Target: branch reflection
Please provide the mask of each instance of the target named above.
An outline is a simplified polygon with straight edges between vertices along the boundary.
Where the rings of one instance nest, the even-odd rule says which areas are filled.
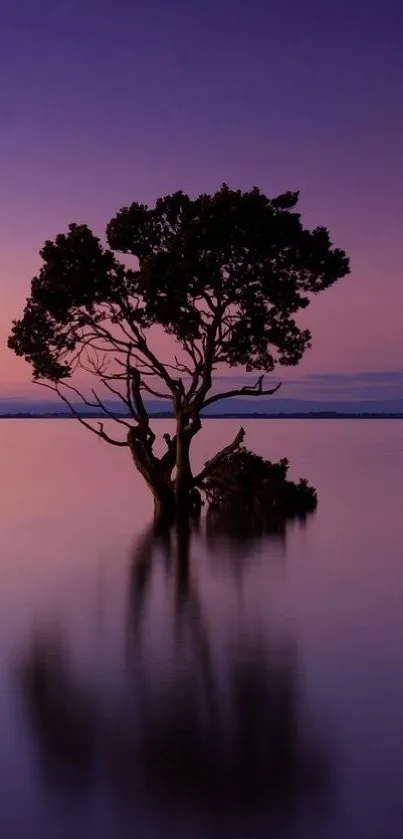
[[[209,604],[197,582],[197,553],[205,537],[200,533],[184,528],[174,531],[146,532],[136,545],[131,564],[125,629],[126,645],[126,667],[122,679],[109,691],[108,700],[76,671],[66,645],[57,637],[34,638],[21,664],[20,677],[27,713],[49,781],[62,783],[67,790],[77,786],[107,784],[108,800],[136,817],[139,801],[148,803],[152,811],[209,820],[236,832],[240,823],[250,824],[257,819],[268,824],[297,825],[304,811],[328,803],[333,774],[323,738],[318,737],[304,703],[296,647],[287,639],[271,637],[243,621],[229,643],[224,643],[220,632],[214,632],[207,615]],[[152,590],[155,574],[164,593],[165,629],[158,641],[159,658],[154,657],[150,636],[159,614],[152,616]]]

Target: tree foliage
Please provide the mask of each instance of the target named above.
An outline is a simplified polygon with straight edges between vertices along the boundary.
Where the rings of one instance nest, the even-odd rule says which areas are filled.
[[[193,201],[181,192],[158,200],[154,208],[135,203],[121,210],[106,228],[110,249],[105,249],[87,226],[71,224],[67,233],[58,235],[54,242],[47,241],[41,251],[43,266],[31,285],[31,294],[21,320],[14,323],[9,345],[32,364],[35,376],[56,380],[71,374],[79,351],[99,340],[112,344],[112,353],[121,351],[122,329],[128,330],[125,342],[143,355],[142,362],[154,364],[140,336],[150,325],[159,324],[175,337],[201,375],[201,362],[223,363],[271,372],[276,364],[297,364],[310,341],[309,331],[298,328],[293,316],[309,304],[309,294],[322,291],[348,272],[348,261],[342,250],[332,248],[326,228],[304,229],[296,209],[298,193],[287,193],[270,200],[256,188],[249,192],[233,191],[225,186],[213,196],[203,195]],[[138,270],[127,269],[111,250],[137,257]]]
[[[264,386],[264,375],[279,365],[296,365],[310,345],[311,333],[297,324],[296,314],[309,305],[311,297],[327,288],[350,271],[345,252],[333,247],[326,228],[306,229],[297,210],[298,194],[289,192],[271,199],[255,188],[245,193],[223,185],[217,193],[192,199],[181,191],[157,200],[153,208],[137,202],[123,209],[108,223],[106,248],[86,225],[71,224],[67,231],[46,242],[41,252],[43,264],[35,279],[21,319],[14,321],[8,346],[32,365],[34,379],[56,391],[83,423],[109,442],[130,447],[138,466],[141,446],[142,471],[152,485],[158,470],[160,479],[169,480],[174,465],[185,464],[191,439],[200,427],[200,411],[221,399],[237,395],[254,396],[273,393],[276,388]],[[170,399],[179,425],[173,439],[168,438],[163,470],[152,449],[154,440],[144,399],[150,396]],[[260,372],[257,384],[211,394],[214,370],[221,364]],[[101,423],[98,430],[86,421],[73,401],[76,397],[126,427],[126,439],[113,439]],[[161,328],[174,339],[176,349],[171,360],[162,359],[155,348],[154,327]],[[81,368],[94,375],[99,390],[80,394],[72,382],[73,374]],[[105,401],[107,396],[119,401],[126,418],[119,417]],[[190,467],[185,467],[186,481],[191,484]],[[128,267],[128,257],[134,257],[135,267]]]

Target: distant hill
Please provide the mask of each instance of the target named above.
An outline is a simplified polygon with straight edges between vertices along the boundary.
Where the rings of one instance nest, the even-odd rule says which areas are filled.
[[[376,413],[380,412],[391,413],[403,413],[403,399],[392,400],[340,401],[313,401],[293,399],[274,399],[240,398],[225,400],[217,404],[212,404],[205,414],[218,412],[226,414],[260,413],[271,414],[321,413],[325,412],[336,413]]]
[[[315,401],[294,399],[264,398],[239,398],[224,400],[211,406],[206,410],[205,415],[236,415],[265,414],[270,415],[277,414],[316,414],[320,413],[343,414],[368,414],[376,413],[399,414],[403,413],[403,399],[391,400],[339,401]],[[27,414],[36,416],[66,413],[66,406],[59,400],[38,400],[19,398],[1,398],[0,403],[0,416],[20,414]],[[170,410],[170,402],[163,400],[151,400],[146,404],[151,415],[162,413],[167,414]],[[109,410],[122,410],[122,404],[111,400],[104,400]],[[82,414],[91,413],[90,409],[83,405],[76,404]]]

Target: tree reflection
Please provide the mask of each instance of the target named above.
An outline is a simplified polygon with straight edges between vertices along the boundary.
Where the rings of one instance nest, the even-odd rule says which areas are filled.
[[[134,743],[120,738],[114,764],[127,793],[131,788],[133,762],[139,759],[149,788],[158,799],[168,805],[237,820],[241,817],[264,815],[276,820],[292,821],[305,803],[323,800],[328,791],[329,769],[325,756],[309,729],[308,723],[300,711],[297,675],[292,651],[264,651],[245,647],[229,662],[227,683],[222,694],[215,683],[214,692],[200,694],[200,683],[188,672],[157,694],[145,693],[138,741]]]
[[[236,826],[242,817],[289,824],[297,820],[305,805],[325,803],[332,785],[329,759],[323,744],[314,733],[301,696],[296,650],[288,643],[270,642],[260,633],[245,629],[225,653],[219,650],[205,615],[205,605],[193,574],[190,554],[195,538],[192,528],[162,533],[147,532],[138,543],[132,558],[126,631],[126,679],[115,689],[107,710],[99,691],[83,687],[83,680],[68,660],[67,650],[58,639],[33,640],[19,671],[28,715],[45,765],[65,784],[81,779],[83,772],[95,784],[102,764],[110,798],[130,809],[134,817],[140,792],[154,809],[217,819],[220,825]],[[148,626],[147,605],[155,564],[164,571],[166,600],[173,616],[170,652],[161,668],[145,650]]]
[[[257,545],[263,542],[266,548],[279,547],[285,556],[287,536],[292,528],[297,527],[301,529],[305,528],[316,512],[290,516],[279,516],[261,515],[252,517],[247,515],[241,515],[235,516],[227,511],[217,511],[210,509],[206,517],[206,537],[207,545],[214,554],[219,556],[224,545],[230,549],[227,554],[232,558],[246,557],[252,554]]]
[[[85,690],[73,671],[69,666],[67,654],[60,637],[43,636],[39,634],[33,638],[28,654],[19,669],[19,675],[29,717],[43,763],[43,769],[48,782],[61,781],[73,786],[80,790],[92,784],[96,751],[96,732],[93,701],[91,694]]]

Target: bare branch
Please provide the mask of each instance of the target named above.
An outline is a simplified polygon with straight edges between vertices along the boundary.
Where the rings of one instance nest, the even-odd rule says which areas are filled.
[[[159,373],[156,367],[147,362],[144,362],[140,356],[137,353],[133,352],[133,348],[129,348],[127,355],[130,359],[130,361],[134,361],[138,370],[140,371],[142,375],[146,375],[155,376],[159,377]],[[127,358],[125,362],[118,358],[115,358],[114,360],[116,364],[123,367],[127,370]]]
[[[191,359],[194,365],[203,364],[203,357],[201,352],[195,340],[182,339],[183,347],[184,345],[185,350]]]
[[[176,366],[176,369],[181,372],[185,373],[190,376],[194,375],[193,374],[193,371],[186,365],[178,360],[177,356],[175,354],[174,358]]]
[[[139,424],[148,427],[149,425],[149,417],[142,398],[141,391],[141,377],[139,371],[135,368],[129,368],[131,376],[131,393],[138,419]]]
[[[141,388],[149,393],[154,396],[165,400],[172,400],[172,396],[171,394],[163,393],[156,391],[143,381],[141,383]]]
[[[211,322],[206,329],[205,338],[201,339],[204,351],[204,356],[201,374],[202,378],[201,386],[195,395],[193,401],[190,406],[193,411],[200,411],[206,395],[211,388],[212,384],[212,374],[215,357],[217,332],[219,328],[223,314],[223,310],[221,305],[218,301],[214,309],[214,316]]]
[[[131,424],[121,418],[120,418],[107,408],[97,395],[93,388],[91,392],[92,392],[96,401],[98,405],[101,409],[108,417],[121,424],[128,428],[132,428]]]
[[[244,428],[242,426],[231,444],[229,444],[219,452],[209,461],[205,465],[202,471],[194,478],[193,482],[194,486],[200,486],[203,482],[217,466],[218,464],[230,454],[238,449],[244,440],[245,432]]]
[[[138,412],[136,403],[131,386],[132,378],[132,369],[131,362],[132,350],[131,346],[128,350],[126,360],[126,400],[130,408],[130,412],[136,421],[140,423],[141,419]]]
[[[93,318],[88,314],[86,314],[86,322],[94,331],[95,335],[98,339],[101,337],[111,345],[115,347],[115,351],[119,351],[121,352],[126,351],[129,343],[127,340],[124,341],[111,333],[104,325],[101,325],[100,321]]]
[[[148,346],[145,338],[138,325],[130,323],[132,329],[136,337],[136,341],[135,345],[137,350],[145,356],[152,367],[156,370],[157,374],[163,379],[173,394],[174,394],[175,390],[174,382],[167,370],[165,365],[158,359]]]
[[[96,409],[100,408],[109,418],[129,428],[132,426],[126,421],[120,418],[107,408],[97,395],[94,389],[91,391],[96,401],[95,403],[90,401],[75,387],[71,385],[66,382],[62,382],[63,386],[77,394],[80,399],[89,407]],[[60,396],[60,389],[56,391]]]
[[[93,409],[97,409],[99,406],[90,401],[83,395],[79,389],[71,385],[64,381],[62,381],[63,386],[76,394],[81,400],[84,404]],[[54,390],[61,396],[59,386],[60,385],[56,385],[53,389],[50,385],[49,387]],[[47,385],[43,384],[44,388]]]
[[[165,454],[161,457],[160,462],[161,467],[166,475],[170,475],[176,463],[177,447],[177,437],[175,434],[171,439],[171,436],[167,433],[163,435],[163,437],[167,446],[167,450]]]
[[[51,390],[56,393],[59,397],[67,406],[76,419],[86,428],[102,439],[113,445],[122,447],[123,446],[128,447],[128,441],[117,441],[107,435],[104,431],[103,424],[99,422],[99,431],[83,418],[77,411],[73,405],[61,391],[58,385],[54,385],[54,386],[44,382],[36,380],[36,384]]]
[[[187,393],[187,400],[189,404],[196,391],[199,384],[203,368],[203,360],[200,362],[195,360],[195,364],[194,371],[192,377],[190,386]]]
[[[112,393],[121,399],[121,400],[126,407],[129,412],[133,417],[135,419],[137,419],[136,415],[132,408],[131,403],[127,401],[127,400],[120,391],[112,386],[107,378],[102,378],[101,381],[104,386]]]
[[[205,293],[201,293],[201,298],[205,300],[210,311],[215,315],[219,304],[215,305],[212,301],[212,300],[211,296]]]
[[[263,389],[263,382],[264,376],[260,376],[256,384],[252,386],[245,386],[240,389],[235,389],[214,395],[204,401],[201,407],[201,410],[214,403],[225,398],[230,398],[240,396],[256,396],[273,395],[280,388],[282,383],[277,384],[275,387],[268,389]]]

